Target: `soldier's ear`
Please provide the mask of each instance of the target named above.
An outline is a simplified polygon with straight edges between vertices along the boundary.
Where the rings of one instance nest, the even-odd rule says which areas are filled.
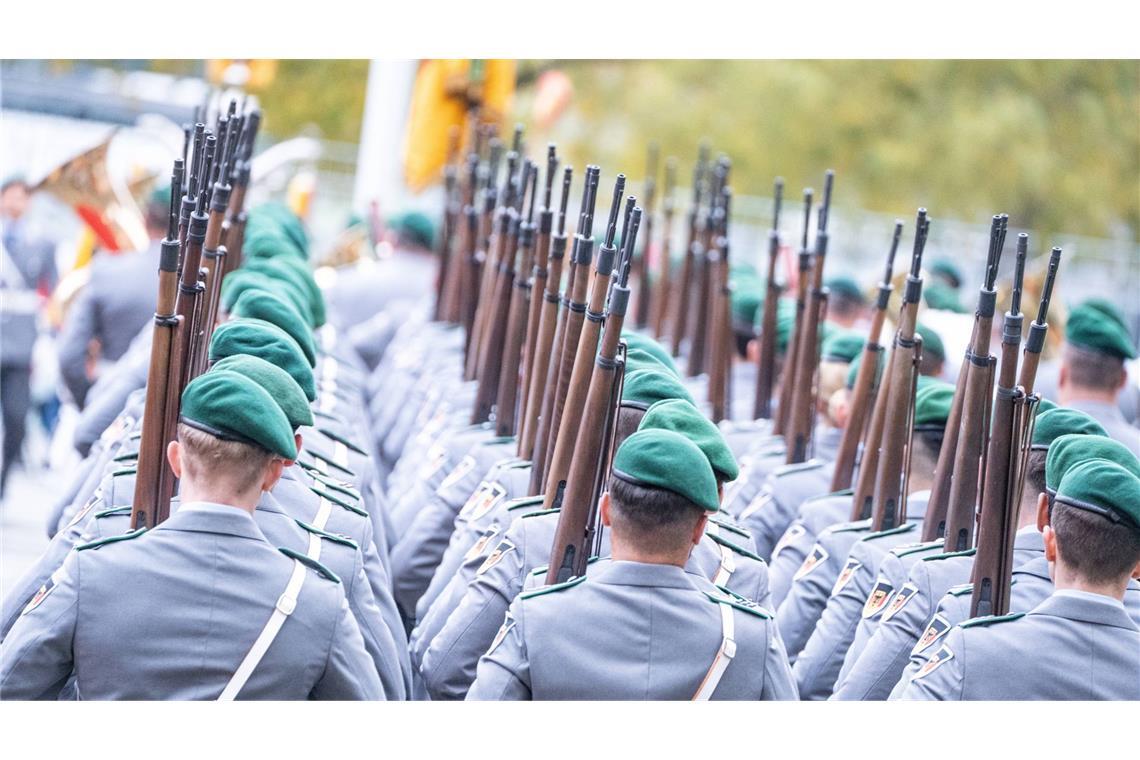
[[[1140,580],[1140,563],[1139,561],[1132,571],[1131,576],[1133,579]]]
[[[1057,561],[1057,545],[1055,532],[1050,525],[1045,525],[1042,531],[1044,546],[1044,550],[1045,556],[1051,566]]]
[[[691,539],[693,546],[699,544],[703,537],[708,524],[708,514],[703,512],[695,525]]]
[[[608,490],[603,492],[599,504],[600,514],[603,526],[607,527],[611,527],[611,504],[610,495]]]
[[[1049,524],[1049,504],[1048,495],[1042,492],[1038,494],[1037,505],[1037,528],[1039,532],[1043,532],[1045,527]]]
[[[300,452],[302,449],[302,437],[300,433],[296,432],[294,436],[295,440],[295,446],[297,451]],[[289,463],[292,464],[292,462]]]
[[[286,460],[277,457],[273,457],[263,474],[263,479],[261,485],[261,490],[267,492],[272,490],[279,480],[283,472],[285,466],[287,466]]]
[[[169,442],[166,453],[167,459],[176,478],[182,478],[182,468],[180,459],[181,451],[179,442],[174,440]]]

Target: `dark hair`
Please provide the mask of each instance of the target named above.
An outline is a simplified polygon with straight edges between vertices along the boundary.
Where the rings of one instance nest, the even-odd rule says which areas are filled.
[[[734,325],[733,334],[734,345],[738,357],[743,358],[747,358],[747,351],[749,343],[756,337],[750,325],[747,329]]]
[[[916,464],[930,472],[935,469],[944,437],[945,432],[944,428],[924,427],[914,431],[912,442],[911,465],[912,471]]]
[[[647,410],[622,405],[624,406],[619,406],[617,421],[615,427],[615,439],[613,449],[615,453],[625,439],[637,431],[641,421]]]
[[[944,366],[944,359],[932,352],[924,351],[921,356],[919,366],[919,374],[928,377],[940,377]]]
[[[1046,472],[1045,468],[1048,451],[1044,449],[1036,449],[1030,451],[1026,465],[1025,494],[1031,494],[1035,500],[1038,494],[1046,491]]]
[[[1140,530],[1130,523],[1123,521],[1116,523],[1101,515],[1068,504],[1057,498],[1053,505],[1050,523],[1056,534],[1059,554],[1066,565],[1088,582],[1095,583],[1117,582],[1131,574],[1132,569],[1140,562]]]
[[[866,300],[860,296],[856,298],[844,293],[838,293],[832,290],[828,298],[827,309],[830,315],[842,317],[855,316],[866,303]]]
[[[643,549],[677,549],[688,543],[693,528],[703,514],[703,510],[690,500],[669,490],[632,483],[614,474],[609,481],[613,528],[625,538]]]
[[[1068,369],[1069,377],[1073,385],[1089,389],[1108,391],[1115,391],[1120,385],[1124,377],[1124,361],[1120,358],[1072,344],[1064,344],[1063,361]]]

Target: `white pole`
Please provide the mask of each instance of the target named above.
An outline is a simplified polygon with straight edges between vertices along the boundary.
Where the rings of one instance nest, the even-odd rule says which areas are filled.
[[[402,163],[405,132],[411,94],[418,62],[414,60],[389,60],[373,59],[370,65],[353,196],[353,209],[359,213],[366,213],[372,200],[378,200],[382,213],[387,214],[408,204],[408,192],[404,184]]]

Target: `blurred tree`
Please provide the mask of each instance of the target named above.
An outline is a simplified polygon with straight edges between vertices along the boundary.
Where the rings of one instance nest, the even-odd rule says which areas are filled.
[[[1020,225],[1041,231],[1135,238],[1140,225],[1140,66],[1134,61],[667,61],[525,62],[520,68],[520,82],[532,81],[545,68],[560,68],[572,78],[576,100],[563,118],[546,133],[530,141],[556,139],[578,166],[588,159],[638,177],[644,163],[645,144],[652,138],[681,159],[682,177],[686,176],[702,136],[734,160],[733,184],[739,193],[768,194],[772,177],[783,174],[792,186],[815,183],[826,166],[838,170],[841,193],[836,202],[892,213],[924,203],[944,216],[983,220],[996,209],[1007,211]],[[526,122],[533,99],[520,92],[515,115]]]

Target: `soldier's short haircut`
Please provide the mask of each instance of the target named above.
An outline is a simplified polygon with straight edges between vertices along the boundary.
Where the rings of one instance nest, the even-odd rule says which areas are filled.
[[[924,351],[921,356],[919,366],[919,374],[928,377],[940,377],[944,366],[944,359],[929,351]]]
[[[858,314],[860,310],[865,306],[865,300],[853,297],[833,290],[829,293],[827,304],[827,310],[830,316],[845,317],[852,317]]]
[[[1045,465],[1048,452],[1046,448],[1045,449],[1031,450],[1028,457],[1024,490],[1025,498],[1032,497],[1035,501],[1039,493],[1046,492]]]
[[[616,477],[611,477],[609,483],[613,528],[640,548],[652,550],[659,549],[676,549],[688,544],[694,526],[704,513],[702,509],[687,498],[666,489],[638,485]]]
[[[1063,350],[1063,358],[1071,382],[1078,387],[1106,391],[1115,391],[1124,379],[1124,362],[1120,358],[1079,346],[1066,343]]]
[[[618,412],[613,449],[614,453],[624,440],[637,431],[646,410],[624,406],[620,406]]]
[[[939,428],[915,430],[912,441],[911,469],[920,468],[925,472],[933,472],[938,459],[944,437],[944,429]]]
[[[178,437],[182,450],[182,467],[193,478],[208,478],[212,481],[221,481],[228,486],[240,490],[246,490],[252,480],[260,480],[265,469],[274,456],[271,452],[254,444],[221,439],[182,423],[178,427]]]
[[[1099,514],[1069,505],[1060,500],[1055,500],[1051,511],[1050,524],[1055,532],[1060,557],[1069,568],[1089,583],[1116,583],[1127,577],[1140,561],[1140,530],[1127,521],[1113,522]]]

